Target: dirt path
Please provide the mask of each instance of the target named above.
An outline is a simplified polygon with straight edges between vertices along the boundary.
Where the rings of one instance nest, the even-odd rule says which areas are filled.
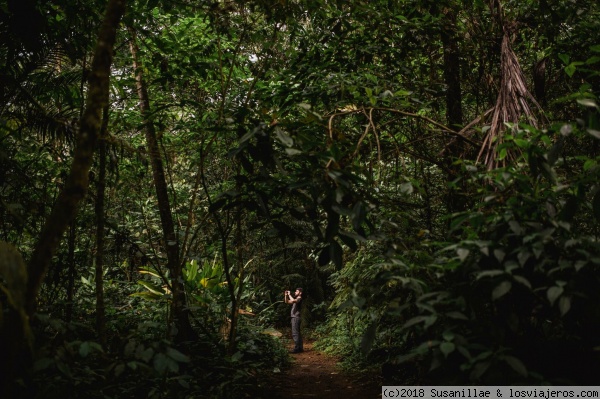
[[[381,384],[372,378],[344,373],[337,365],[337,359],[313,349],[313,342],[309,341],[304,343],[304,352],[291,355],[293,359],[291,367],[273,376],[269,390],[273,398],[286,399],[296,398],[349,399],[377,399],[381,397]]]

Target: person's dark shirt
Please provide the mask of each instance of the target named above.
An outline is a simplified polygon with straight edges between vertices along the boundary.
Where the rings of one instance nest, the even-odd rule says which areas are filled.
[[[298,301],[292,304],[291,313],[291,317],[300,317],[301,315],[302,302],[302,298],[301,297],[297,297],[296,300]]]

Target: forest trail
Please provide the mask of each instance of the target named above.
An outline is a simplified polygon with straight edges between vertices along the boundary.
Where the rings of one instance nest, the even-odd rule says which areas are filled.
[[[272,398],[283,399],[307,398],[330,399],[376,399],[381,397],[381,384],[372,377],[347,373],[341,370],[337,365],[338,359],[314,349],[312,339],[304,342],[304,352],[290,355],[293,357],[291,366],[280,373],[274,374],[269,384],[269,391]]]

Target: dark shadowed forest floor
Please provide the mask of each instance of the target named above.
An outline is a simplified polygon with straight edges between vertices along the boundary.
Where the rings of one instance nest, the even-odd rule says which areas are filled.
[[[269,392],[269,397],[277,399],[304,398],[315,398],[332,399],[336,398],[351,399],[376,399],[381,397],[381,382],[373,376],[348,373],[343,371],[338,365],[338,359],[314,349],[312,340],[306,340],[304,346],[304,353],[292,354],[292,363],[290,367],[272,376],[265,387],[265,391]]]

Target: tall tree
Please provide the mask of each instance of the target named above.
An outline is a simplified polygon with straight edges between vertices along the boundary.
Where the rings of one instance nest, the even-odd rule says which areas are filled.
[[[445,83],[447,87],[446,92],[446,119],[449,126],[456,130],[462,126],[463,118],[462,103],[460,56],[458,41],[458,37],[456,15],[456,10],[450,5],[442,9],[443,17],[441,23],[441,30],[440,34],[443,47],[443,74]]]
[[[29,262],[29,272],[27,306],[30,315],[35,311],[37,294],[48,269],[49,265],[64,232],[75,215],[79,204],[87,192],[89,181],[89,173],[102,123],[102,111],[108,103],[108,93],[110,72],[117,29],[125,10],[126,0],[110,0],[107,6],[105,17],[100,31],[90,73],[88,95],[84,112],[80,121],[76,148],[69,175],[64,188],[60,193],[52,212],[45,224],[36,246]]]
[[[135,75],[137,92],[139,100],[139,106],[144,124],[146,142],[151,165],[154,184],[156,192],[167,260],[167,264],[170,274],[170,286],[172,294],[171,309],[172,326],[175,330],[169,329],[169,335],[173,336],[176,341],[181,342],[193,340],[196,335],[190,323],[189,310],[186,303],[186,299],[182,276],[182,265],[179,259],[179,241],[175,231],[165,174],[155,127],[151,117],[150,101],[147,88],[143,74],[143,69],[138,56],[139,50],[135,30],[130,27],[130,47]]]
[[[109,109],[107,105],[103,111],[103,119],[100,138],[98,156],[98,167],[99,171],[96,183],[95,217],[96,221],[96,245],[95,268],[96,309],[96,331],[99,341],[103,343],[106,343],[105,328],[105,312],[104,289],[104,281],[105,215],[105,199],[106,177],[106,155],[107,141],[108,111]]]
[[[443,77],[446,88],[445,97],[445,104],[446,122],[452,129],[457,131],[461,130],[463,121],[463,104],[461,84],[461,74],[457,19],[455,4],[441,4],[441,18],[440,35],[443,52]],[[460,178],[460,165],[454,165],[455,159],[461,159],[464,155],[464,143],[459,137],[451,138],[445,152],[445,166],[447,175],[449,191],[446,197],[447,208],[452,212],[463,211],[466,205],[464,197],[461,197],[460,192],[456,186],[461,185]]]

